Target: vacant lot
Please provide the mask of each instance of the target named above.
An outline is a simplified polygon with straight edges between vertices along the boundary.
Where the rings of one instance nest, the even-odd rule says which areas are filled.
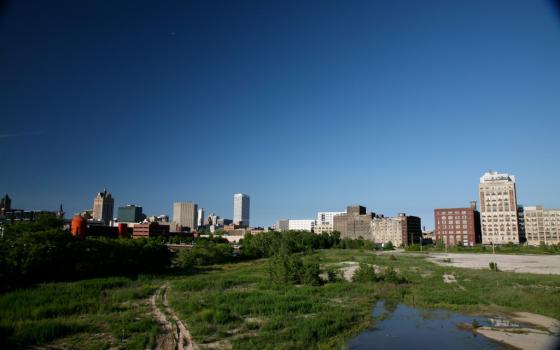
[[[458,253],[452,253],[448,254],[442,253],[431,253],[427,256],[429,260],[441,265],[449,265],[459,267],[481,269],[488,269],[490,261],[498,264],[498,268],[503,271],[507,271],[540,274],[551,274],[560,275],[560,255],[516,255],[496,254]]]
[[[0,295],[0,344],[64,348],[120,349],[129,348],[143,349],[155,347],[158,334],[164,334],[155,319],[148,300],[159,287],[166,285],[169,306],[187,328],[200,348],[269,349],[324,349],[343,348],[350,337],[373,324],[371,308],[380,299],[395,303],[400,302],[415,306],[444,308],[470,313],[510,314],[525,311],[560,319],[560,276],[493,271],[481,264],[477,270],[453,266],[453,261],[459,254],[450,255],[451,263],[434,264],[426,254],[379,254],[366,250],[331,250],[314,251],[307,256],[319,260],[323,276],[329,270],[366,264],[380,273],[393,269],[408,283],[396,284],[381,279],[375,282],[353,282],[342,279],[320,285],[293,285],[277,286],[270,284],[269,259],[248,262],[208,266],[194,274],[135,279],[115,278],[88,280],[70,283],[52,283]],[[502,271],[507,267],[505,262],[495,260]],[[532,259],[536,257],[508,256],[508,258]]]

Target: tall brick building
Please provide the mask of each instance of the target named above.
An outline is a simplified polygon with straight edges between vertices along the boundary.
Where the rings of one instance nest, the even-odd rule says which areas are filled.
[[[482,242],[481,237],[480,214],[476,209],[476,202],[471,202],[471,206],[464,208],[443,208],[434,210],[435,234],[435,239],[443,241],[447,245],[456,245],[460,244],[466,246],[472,246]]]

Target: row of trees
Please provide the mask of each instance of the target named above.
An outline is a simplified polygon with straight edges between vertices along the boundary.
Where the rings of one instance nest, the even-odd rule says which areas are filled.
[[[241,259],[251,259],[276,256],[273,260],[278,263],[271,274],[275,280],[286,282],[286,279],[299,283],[318,283],[318,264],[305,262],[299,257],[290,255],[299,252],[307,252],[317,249],[339,248],[346,249],[378,249],[379,247],[366,240],[341,239],[339,233],[324,233],[320,235],[305,231],[267,232],[256,235],[247,234],[242,241],[243,248],[240,256],[235,256],[231,245],[224,239],[216,236],[209,238],[197,238],[193,249],[180,251],[175,257],[168,249],[165,240],[157,239],[142,239],[134,240],[126,239],[92,238],[81,239],[74,237],[67,231],[62,229],[62,220],[50,217],[43,217],[34,222],[6,225],[0,243],[0,291],[39,282],[57,280],[66,280],[117,275],[133,275],[143,273],[156,273],[164,271],[172,265],[184,269],[202,265],[218,264]]]
[[[33,283],[56,280],[66,280],[117,275],[133,275],[141,273],[157,273],[165,270],[171,263],[171,254],[165,245],[153,240],[137,240],[98,238],[78,239],[62,228],[62,221],[52,218],[41,218],[35,222],[14,224],[5,226],[3,236],[0,240],[0,289],[9,289],[29,285]]]
[[[256,235],[246,234],[242,240],[243,252],[243,256],[255,258],[269,257],[281,251],[289,253],[303,252],[310,249],[329,249],[333,248],[340,249],[364,249],[369,250],[378,249],[394,249],[390,242],[383,248],[380,245],[364,239],[351,239],[347,238],[341,239],[339,232],[316,234],[306,231],[285,231],[281,232],[271,231]]]

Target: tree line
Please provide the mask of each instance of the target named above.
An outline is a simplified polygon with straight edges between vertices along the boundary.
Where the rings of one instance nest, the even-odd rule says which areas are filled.
[[[197,238],[194,247],[190,250],[183,250],[175,254],[169,251],[163,239],[114,239],[98,237],[89,237],[82,239],[72,236],[68,231],[63,229],[63,222],[56,218],[44,216],[33,222],[24,222],[5,225],[0,244],[0,291],[29,285],[40,282],[124,275],[128,276],[140,274],[160,273],[174,269],[184,270],[200,266],[252,259],[272,257],[280,252],[282,256],[273,258],[281,266],[285,266],[289,280],[316,283],[316,264],[308,263],[290,255],[294,253],[311,251],[315,249],[379,249],[378,245],[363,239],[341,239],[339,232],[318,234],[305,231],[266,232],[255,235],[248,234],[241,240],[242,250],[235,255],[230,244],[223,238],[216,236],[208,238]],[[274,276],[285,276],[277,268]],[[298,273],[289,272],[290,268]]]
[[[134,275],[142,273],[156,273],[164,271],[171,263],[171,254],[165,245],[155,241],[142,239],[138,240],[124,239],[96,238],[78,239],[62,228],[63,222],[55,218],[43,217],[34,222],[5,225],[3,235],[0,239],[0,291],[30,285],[34,283],[59,280],[72,280],[85,278],[124,275]]]

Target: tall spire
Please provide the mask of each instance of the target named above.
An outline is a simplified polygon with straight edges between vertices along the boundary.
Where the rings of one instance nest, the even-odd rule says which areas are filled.
[[[59,211],[57,213],[57,217],[63,219],[65,214],[64,210],[63,212],[63,206],[61,202],[60,204]]]

